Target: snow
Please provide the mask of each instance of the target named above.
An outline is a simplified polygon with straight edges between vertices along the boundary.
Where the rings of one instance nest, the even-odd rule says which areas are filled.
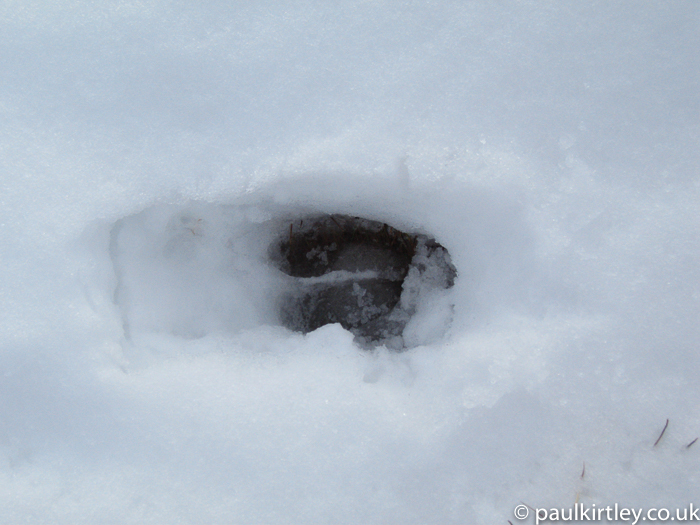
[[[700,477],[700,445],[686,446],[700,435],[700,326],[700,90],[700,11],[695,2],[548,3],[544,2],[265,2],[61,1],[0,4],[0,301],[0,522],[115,523],[517,523],[512,510],[522,501],[535,508],[569,508],[575,503],[647,508],[700,506],[695,488]],[[450,289],[424,290],[414,280],[415,312],[404,332],[408,350],[362,349],[339,324],[327,325],[305,335],[280,326],[278,301],[289,280],[270,260],[269,247],[297,218],[332,213],[357,216],[434,238],[447,249],[459,275]]]

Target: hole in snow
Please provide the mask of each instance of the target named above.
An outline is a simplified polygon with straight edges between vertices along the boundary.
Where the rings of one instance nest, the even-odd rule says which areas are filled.
[[[329,323],[339,323],[354,334],[359,345],[369,347],[384,344],[396,350],[430,343],[442,338],[452,319],[452,300],[447,291],[453,285],[456,271],[445,248],[424,234],[402,232],[381,222],[342,215],[317,215],[291,221],[292,209],[265,206],[194,203],[184,206],[158,205],[117,222],[112,229],[110,251],[116,278],[114,301],[120,310],[126,339],[148,333],[164,333],[186,338],[199,338],[215,332],[235,332],[279,324],[304,334]]]
[[[355,335],[359,343],[366,347],[381,344],[397,349],[407,346],[404,337],[407,325],[419,308],[419,304],[434,292],[452,287],[456,274],[447,250],[433,239],[421,234],[411,234],[400,231],[384,223],[345,215],[325,215],[305,218],[291,223],[271,249],[271,257],[283,272],[295,278],[291,291],[282,297],[280,308],[280,319],[285,326],[293,330],[307,333],[327,324],[338,323]]]

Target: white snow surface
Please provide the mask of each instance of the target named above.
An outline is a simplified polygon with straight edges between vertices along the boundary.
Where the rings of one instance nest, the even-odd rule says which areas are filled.
[[[515,523],[514,506],[571,508],[574,503],[648,508],[700,506],[700,444],[686,448],[700,433],[700,3],[688,1],[554,2],[228,1],[26,0],[0,4],[0,523]],[[340,325],[328,325],[304,336],[279,326],[276,299],[287,278],[268,261],[268,247],[294,219],[318,212],[355,215],[433,237],[447,249],[458,272],[455,286],[423,297],[405,334],[413,349],[363,351]]]

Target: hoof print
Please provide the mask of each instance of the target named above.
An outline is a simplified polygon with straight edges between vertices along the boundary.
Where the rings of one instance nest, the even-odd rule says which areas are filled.
[[[369,348],[383,344],[396,350],[405,348],[402,336],[404,329],[417,309],[421,297],[432,290],[452,288],[457,273],[446,249],[434,240],[422,234],[405,233],[384,223],[345,215],[324,215],[297,220],[291,223],[271,247],[271,256],[281,271],[294,278],[291,291],[283,296],[280,307],[281,323],[292,330],[307,333],[327,324],[338,323],[354,334],[361,345]]]

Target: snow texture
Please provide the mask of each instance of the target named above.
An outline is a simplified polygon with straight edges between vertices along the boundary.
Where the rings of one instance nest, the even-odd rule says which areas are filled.
[[[668,2],[397,2],[387,1],[289,2],[24,0],[0,5],[0,523],[515,523],[514,506],[570,508],[574,503],[650,508],[699,506],[700,445],[688,446],[700,433],[700,4],[692,0]],[[295,279],[281,271],[269,249],[297,219],[332,214],[363,218],[439,242],[458,272],[452,287],[439,286],[438,260],[408,269],[398,304],[406,314],[401,353],[387,343],[368,350],[337,322],[300,334],[280,323],[280,301]],[[362,303],[364,291],[354,286],[349,293]]]

